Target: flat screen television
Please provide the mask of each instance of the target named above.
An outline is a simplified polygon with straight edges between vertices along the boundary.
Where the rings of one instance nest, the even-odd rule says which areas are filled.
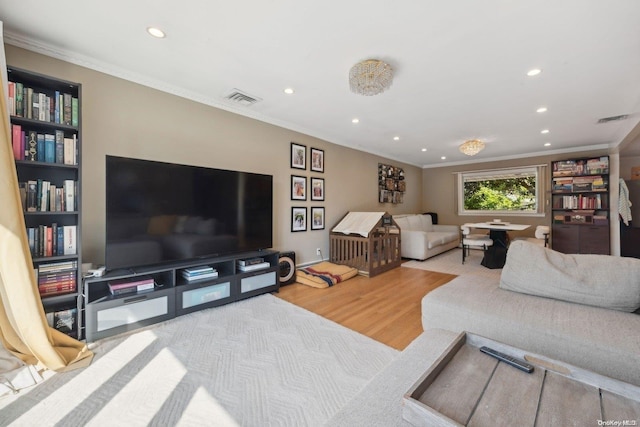
[[[113,156],[106,156],[106,235],[105,266],[107,270],[141,267],[266,249],[272,247],[272,221],[273,177],[268,175],[217,169]]]

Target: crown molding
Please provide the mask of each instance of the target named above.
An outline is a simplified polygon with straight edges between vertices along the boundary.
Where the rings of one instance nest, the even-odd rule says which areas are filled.
[[[563,149],[548,150],[536,152],[526,153],[515,155],[503,156],[456,162],[449,162],[442,164],[426,164],[422,165],[422,169],[436,168],[471,164],[486,163],[496,161],[500,161],[552,155],[586,151],[606,150],[610,151],[614,145],[604,143],[600,144],[587,146],[580,146]]]

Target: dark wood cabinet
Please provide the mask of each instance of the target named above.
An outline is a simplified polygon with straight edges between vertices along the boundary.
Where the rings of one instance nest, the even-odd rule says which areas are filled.
[[[553,249],[560,252],[575,254],[610,254],[609,239],[609,231],[608,227],[600,226],[561,224],[556,224],[552,227],[553,243]]]
[[[607,155],[602,157],[571,159],[552,162],[552,221],[551,244],[552,249],[563,253],[584,254],[610,254],[609,211],[609,159]]]

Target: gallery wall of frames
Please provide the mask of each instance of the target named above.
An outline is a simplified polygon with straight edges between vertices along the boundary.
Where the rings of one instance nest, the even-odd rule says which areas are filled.
[[[324,150],[296,143],[291,141],[290,165],[292,169],[290,190],[291,194],[291,200],[295,202],[291,208],[291,232],[303,232],[309,230],[323,230],[325,226],[325,206],[315,205],[308,206],[306,202],[325,202],[325,179],[318,174],[324,173],[325,163]]]

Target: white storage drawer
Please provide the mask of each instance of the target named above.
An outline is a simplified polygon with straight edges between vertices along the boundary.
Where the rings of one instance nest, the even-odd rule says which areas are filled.
[[[185,286],[180,286],[176,287],[176,309],[177,315],[180,315],[210,307],[218,306],[232,301],[232,285],[230,280],[222,280],[218,282],[202,284],[197,285],[193,284]]]
[[[148,292],[144,292],[125,297],[111,299],[101,302],[89,303],[86,307],[86,339],[90,342],[108,336],[145,326],[175,317],[175,288],[169,288],[163,290]]]

